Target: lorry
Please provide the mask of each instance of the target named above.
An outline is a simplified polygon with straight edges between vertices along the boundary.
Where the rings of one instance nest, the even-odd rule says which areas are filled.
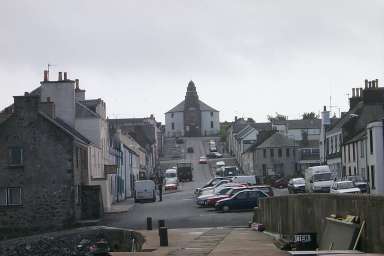
[[[177,176],[180,182],[192,181],[193,180],[193,176],[192,174],[193,168],[192,163],[186,162],[182,162],[184,163],[178,163],[177,166]]]
[[[333,176],[331,171],[330,170],[329,166],[325,165],[321,166],[316,166],[310,167],[305,170],[305,191],[311,193],[328,193],[330,192],[330,188],[333,182]]]

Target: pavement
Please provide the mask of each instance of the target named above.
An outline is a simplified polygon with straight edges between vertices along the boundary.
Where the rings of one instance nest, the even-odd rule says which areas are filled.
[[[157,230],[149,231],[137,231],[145,236],[146,242],[143,248],[143,252],[131,253],[111,253],[111,255],[118,256],[136,255],[155,256],[163,256],[167,255],[174,256],[182,255],[221,256],[227,256],[241,255],[243,256],[254,255],[273,256],[288,255],[287,252],[282,251],[275,247],[273,243],[274,239],[263,233],[252,230],[248,228],[194,228],[190,229],[168,229],[169,247],[159,247],[159,238]]]
[[[135,206],[134,199],[132,198],[128,198],[130,199],[126,199],[126,200],[114,203],[111,205],[111,209],[107,212],[104,213],[106,214],[114,214],[125,213],[129,211],[129,210]]]

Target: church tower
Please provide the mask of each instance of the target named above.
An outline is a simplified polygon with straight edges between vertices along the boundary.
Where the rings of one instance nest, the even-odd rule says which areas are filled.
[[[201,136],[201,113],[198,95],[196,89],[196,87],[193,81],[188,82],[187,92],[185,97],[184,114],[184,126],[185,136],[192,137],[197,137]]]

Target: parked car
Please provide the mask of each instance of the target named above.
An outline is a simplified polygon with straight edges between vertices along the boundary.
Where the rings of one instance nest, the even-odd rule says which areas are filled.
[[[165,191],[176,191],[178,188],[178,184],[177,180],[171,179],[166,179],[164,187]]]
[[[272,184],[273,187],[282,189],[283,188],[287,188],[288,184],[288,180],[287,179],[283,177],[273,181]]]
[[[241,183],[249,185],[254,185],[258,184],[256,182],[256,177],[254,176],[233,176],[232,179],[233,182]]]
[[[206,157],[205,156],[201,156],[199,160],[199,164],[207,164],[207,160],[208,161]]]
[[[193,153],[194,151],[193,147],[188,147],[187,150],[188,153]]]
[[[348,176],[347,175],[346,180],[349,180],[353,182],[355,186],[359,188],[362,193],[369,193],[370,191],[370,187],[368,182],[360,176]]]
[[[340,194],[345,193],[361,193],[360,189],[357,187],[355,187],[352,181],[345,180],[343,181],[334,181],[330,189],[330,193]]]
[[[265,193],[271,197],[275,195],[274,194],[272,187],[268,185],[255,185],[253,186],[249,186],[249,188],[253,189],[257,189]]]
[[[140,180],[135,182],[134,200],[135,202],[146,201],[150,201],[155,202],[156,200],[156,187],[154,181],[150,180]]]
[[[213,189],[223,184],[229,183],[231,181],[227,179],[225,179],[218,181],[218,182],[210,187],[206,187],[198,190],[197,193],[195,190],[195,194],[196,198],[199,196],[205,191]]]
[[[216,146],[211,146],[210,148],[210,152],[217,152],[217,150]]]
[[[228,178],[222,177],[216,177],[214,178],[213,178],[207,182],[204,186],[200,188],[196,188],[194,193],[195,195],[199,194],[199,191],[208,187],[211,187],[215,185],[222,180],[229,180]]]
[[[226,212],[232,210],[247,209],[251,209],[257,206],[258,206],[258,202],[260,198],[265,198],[269,196],[265,193],[259,190],[243,190],[229,198],[223,199],[219,201],[215,204],[215,209],[219,211],[223,211]]]
[[[288,185],[288,191],[290,194],[299,193],[305,193],[305,179],[303,178],[293,178],[289,180]]]
[[[181,138],[176,138],[176,144],[183,144],[184,142],[185,141]]]
[[[237,183],[225,183],[227,184],[223,184],[215,188],[203,191],[203,192],[196,200],[196,204],[199,206],[207,206],[207,199],[213,196],[225,195],[228,191],[232,190],[232,188],[241,187],[247,188],[245,186]]]
[[[238,187],[231,187],[227,192],[223,194],[219,194],[210,196],[207,200],[206,207],[215,207],[215,204],[219,201],[223,199],[232,197],[232,196],[238,192],[246,189],[250,189],[249,187],[245,186],[240,186]]]
[[[221,158],[224,156],[220,153],[216,152],[210,152],[205,156],[208,158]]]

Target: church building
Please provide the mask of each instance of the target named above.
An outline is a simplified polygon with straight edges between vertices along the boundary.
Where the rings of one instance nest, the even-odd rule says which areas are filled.
[[[219,134],[220,127],[219,116],[219,112],[206,104],[199,99],[194,82],[190,81],[188,84],[185,100],[180,103],[170,110],[165,113],[165,135],[168,137],[178,137],[183,136],[188,137],[215,136]]]

